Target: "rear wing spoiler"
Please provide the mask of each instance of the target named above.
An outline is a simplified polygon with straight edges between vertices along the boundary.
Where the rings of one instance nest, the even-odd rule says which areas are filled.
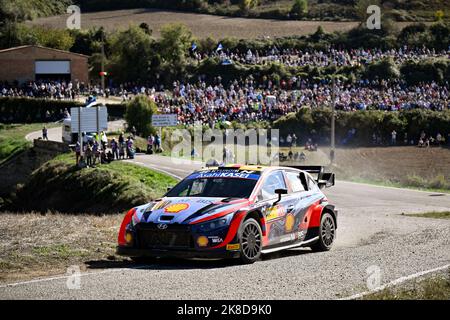
[[[323,166],[288,166],[288,167],[305,171],[314,176],[319,187],[322,188],[326,187],[327,188],[331,187],[335,185],[335,174],[330,172],[325,172],[325,167]]]

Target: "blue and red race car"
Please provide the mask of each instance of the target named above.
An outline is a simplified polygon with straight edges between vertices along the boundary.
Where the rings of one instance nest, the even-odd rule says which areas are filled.
[[[328,201],[320,188],[333,186],[335,182],[334,173],[325,173],[323,167],[272,167],[231,165],[199,170],[188,176],[167,192],[164,197],[155,201],[132,209],[126,214],[119,231],[117,253],[137,260],[146,257],[228,258],[239,257],[243,263],[252,263],[259,259],[262,254],[298,247],[310,247],[316,251],[326,251],[330,249],[336,237],[337,221],[337,210]]]

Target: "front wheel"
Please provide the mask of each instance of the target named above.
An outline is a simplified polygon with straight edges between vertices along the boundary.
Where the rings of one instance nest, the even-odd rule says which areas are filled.
[[[262,231],[260,226],[255,219],[251,218],[246,220],[245,220],[241,226],[239,233],[240,245],[240,258],[243,264],[251,264],[258,260],[261,256],[262,240]]]
[[[336,227],[334,219],[331,214],[325,212],[322,216],[319,231],[319,240],[314,244],[310,247],[314,251],[326,251],[330,250],[333,244],[336,234]]]

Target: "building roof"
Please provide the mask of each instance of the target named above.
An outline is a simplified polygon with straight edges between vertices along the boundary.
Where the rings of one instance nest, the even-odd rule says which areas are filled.
[[[22,45],[24,46],[13,47],[5,49],[0,50],[0,54],[6,52],[14,51],[16,50],[20,50],[28,48],[32,48],[32,47],[46,50],[58,52],[68,54],[74,55],[86,58],[89,58],[89,56],[83,54],[77,53],[72,52],[58,49],[50,48],[37,45]]]

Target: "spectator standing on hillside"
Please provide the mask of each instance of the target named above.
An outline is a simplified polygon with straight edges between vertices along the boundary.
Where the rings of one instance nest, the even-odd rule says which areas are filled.
[[[81,152],[81,147],[79,142],[78,140],[75,146],[76,163],[77,167],[79,164]]]
[[[288,134],[287,139],[286,137],[286,142],[289,147],[291,148],[292,146],[292,142],[293,140],[291,134]]]
[[[118,146],[117,142],[114,137],[113,139],[112,137],[111,143],[111,147],[113,158],[114,159],[118,160],[119,159]]]
[[[94,164],[95,166],[97,159],[100,159],[100,155],[99,144],[97,140],[94,140],[92,148],[93,166]]]
[[[134,139],[136,135],[137,133],[137,131],[134,125],[131,130],[131,132]]]
[[[125,143],[123,142],[121,143],[119,143],[119,159],[124,159],[125,157]]]
[[[154,141],[155,147],[155,151],[157,152],[161,151],[161,139],[159,135],[157,133],[155,137],[155,143]]]
[[[147,152],[148,154],[152,154],[153,153],[153,149],[154,141],[155,139],[153,135],[152,134],[148,136],[147,143]]]
[[[295,133],[292,135],[292,144],[295,148],[297,145],[297,137]]]
[[[87,167],[92,166],[92,160],[93,146],[92,148],[91,143],[88,143],[86,146],[85,155],[86,153],[86,165],[89,166]]]
[[[397,133],[394,129],[391,134],[391,144],[395,146],[396,144]]]
[[[123,131],[119,136],[118,141],[119,145],[124,143],[125,142],[123,134]]]
[[[107,146],[108,140],[106,134],[104,131],[101,131],[100,137],[102,146],[103,151],[104,149],[105,151]]]
[[[48,131],[45,125],[42,130],[42,134],[43,140],[47,140],[48,142]]]

